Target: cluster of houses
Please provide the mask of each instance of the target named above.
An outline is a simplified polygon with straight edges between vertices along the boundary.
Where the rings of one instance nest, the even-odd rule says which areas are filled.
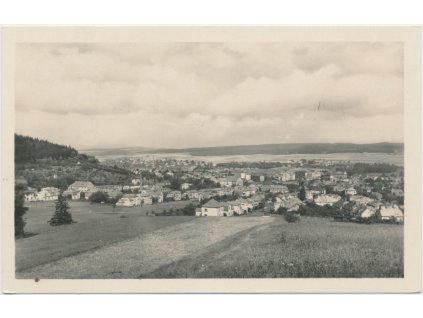
[[[77,181],[69,186],[67,190],[63,191],[62,195],[71,200],[89,199],[92,194],[100,190],[89,181]],[[38,191],[32,188],[28,188],[24,196],[24,200],[28,202],[37,201],[54,201],[58,199],[58,197],[62,191],[60,189],[53,187],[45,187]]]
[[[337,206],[342,209],[343,205],[350,203],[354,204],[354,214],[363,218],[369,218],[377,214],[381,220],[394,220],[402,223],[404,219],[404,207],[396,201],[392,202],[381,200],[383,196],[367,183],[368,179],[383,181],[390,189],[392,196],[403,197],[404,193],[401,188],[401,178],[397,176],[385,176],[381,174],[368,174],[356,176],[350,176],[344,171],[332,171],[323,178],[323,172],[318,170],[295,169],[291,171],[276,172],[273,176],[261,175],[257,178],[245,173],[236,176],[216,179],[223,188],[230,188],[244,200],[248,200],[254,196],[260,195],[261,199],[256,205],[262,203],[265,212],[275,212],[282,207],[289,212],[298,211],[300,206],[309,202],[313,202],[318,206]],[[237,210],[237,201],[221,202],[211,199],[195,212],[197,216],[232,216],[250,210],[255,206],[251,205],[246,209]],[[299,178],[305,186],[305,200],[299,200],[299,191],[290,191],[287,185],[297,185],[298,190]],[[270,192],[272,199],[266,199],[263,195]],[[328,188],[332,190],[327,194]]]
[[[24,200],[27,202],[42,201],[53,201],[57,200],[60,193],[60,189],[53,187],[45,187],[38,191],[35,189],[29,188],[24,196]]]
[[[290,162],[281,167],[263,168],[237,168],[201,162],[177,160],[161,160],[148,162],[137,159],[120,159],[109,163],[132,171],[137,177],[128,185],[96,185],[88,181],[77,181],[70,185],[63,193],[68,199],[75,200],[89,199],[94,192],[105,192],[110,197],[118,198],[116,205],[128,207],[171,201],[189,200],[201,202],[208,201],[195,211],[197,216],[232,216],[245,213],[260,206],[266,211],[274,212],[281,208],[295,212],[302,204],[313,202],[319,206],[341,206],[349,202],[353,203],[358,214],[365,218],[379,213],[383,219],[390,217],[400,220],[403,216],[403,205],[401,201],[387,200],[385,193],[389,192],[394,198],[403,198],[403,175],[395,173],[387,174],[380,173],[350,174],[331,163],[322,162],[309,166],[306,161]],[[25,196],[25,201],[56,201],[61,190],[51,187],[47,187],[40,190],[29,189]],[[171,179],[178,177],[181,181],[179,190],[171,189]],[[154,178],[154,182],[141,182],[141,174]],[[214,188],[196,186],[202,183],[206,180]],[[303,186],[305,193],[304,197],[298,194]]]
[[[142,190],[138,193],[134,194],[130,193],[123,194],[123,186],[115,185],[103,185],[95,186],[91,181],[76,181],[69,186],[62,194],[65,197],[70,200],[88,200],[94,193],[99,192],[105,193],[112,198],[120,198],[115,205],[122,206],[138,206],[142,204],[153,204],[153,202],[159,203],[163,202],[163,192],[159,189],[154,189]],[[60,189],[52,187],[46,187],[38,191],[32,188],[28,188],[24,196],[24,200],[27,202],[42,201],[56,201],[61,192]],[[175,200],[180,200],[181,196],[179,192],[179,197],[174,193]]]
[[[241,198],[231,201],[224,201],[220,202],[215,200],[216,199],[211,199],[200,207],[196,209],[196,216],[228,216],[241,215],[250,212],[260,204],[264,199],[264,195],[256,195],[247,199]]]

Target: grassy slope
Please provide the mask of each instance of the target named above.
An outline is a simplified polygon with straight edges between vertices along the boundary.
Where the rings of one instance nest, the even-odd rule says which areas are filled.
[[[40,207],[31,209],[28,218],[28,227],[41,234],[16,241],[18,277],[31,277],[38,276],[48,278],[115,278],[236,277],[403,277],[403,227],[394,225],[365,225],[349,223],[338,223],[319,218],[303,218],[300,224],[288,224],[279,217],[198,218],[188,217],[147,217],[138,209],[119,209],[113,214],[110,207],[72,202],[72,211],[77,224],[55,228],[45,224],[52,212],[52,208]],[[157,205],[144,208],[148,210],[170,207]]]
[[[168,226],[192,220],[194,217],[177,216],[173,217],[146,217],[144,212],[168,210],[170,207],[181,208],[186,205],[188,201],[182,201],[135,208],[116,208],[114,213],[110,205],[91,204],[87,202],[70,202],[72,217],[78,223],[56,227],[47,224],[54,211],[54,203],[34,203],[29,205],[29,210],[26,216],[26,231],[37,235],[16,240],[16,267],[17,271],[57,260],[61,258],[98,248]]]
[[[216,244],[200,255],[191,256],[175,263],[169,264],[142,277],[149,278],[174,278],[178,277],[203,278],[248,278],[271,277],[302,278],[311,277],[403,277],[403,227],[392,225],[364,225],[348,223],[335,223],[325,219],[309,218],[304,218],[300,224],[287,224],[280,218],[274,218],[274,222],[267,227],[256,228],[227,239]]]
[[[207,249],[207,247],[243,231],[271,222],[271,218],[223,218],[197,218],[191,222],[187,222],[149,232],[138,237],[114,244],[92,251],[65,258],[17,273],[18,278],[32,278],[36,277],[45,278],[137,278],[162,266],[196,254]],[[153,221],[161,219],[160,217],[151,217]]]

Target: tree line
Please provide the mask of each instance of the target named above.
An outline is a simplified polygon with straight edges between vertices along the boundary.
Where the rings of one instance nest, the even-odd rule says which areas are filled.
[[[15,161],[20,163],[37,161],[35,160],[43,158],[63,159],[73,157],[77,157],[79,153],[77,150],[69,146],[65,146],[49,142],[49,141],[22,135],[15,134]]]

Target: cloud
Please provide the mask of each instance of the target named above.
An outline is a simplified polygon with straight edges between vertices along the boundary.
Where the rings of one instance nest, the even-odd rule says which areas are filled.
[[[401,43],[346,42],[342,43],[139,43],[117,44],[21,44],[16,47],[16,126],[18,132],[49,139],[84,148],[128,146],[179,147],[283,142],[322,142],[343,141],[347,142],[402,141],[403,85],[403,49]]]

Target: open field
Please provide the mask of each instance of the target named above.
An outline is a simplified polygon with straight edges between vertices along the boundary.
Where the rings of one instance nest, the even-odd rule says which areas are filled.
[[[28,204],[29,210],[25,216],[27,224],[26,230],[30,237],[16,240],[16,267],[18,271],[65,257],[104,246],[134,237],[146,232],[192,220],[195,217],[179,216],[155,217],[147,217],[144,213],[153,211],[160,212],[166,209],[184,207],[189,201],[172,202],[148,206],[129,208],[116,206],[115,213],[110,205],[91,204],[87,202],[79,202],[73,201],[70,205],[73,218],[77,223],[56,227],[50,226],[47,222],[54,212],[54,202],[40,202]]]
[[[125,212],[105,213],[107,206],[72,203],[72,212],[78,223],[61,227],[51,227],[44,224],[53,210],[39,207],[38,213],[33,209],[28,212],[28,229],[40,231],[38,235],[16,241],[17,278],[161,278],[276,277],[403,277],[403,226],[380,224],[369,225],[349,223],[339,223],[320,218],[303,218],[298,224],[288,224],[280,217],[248,217],[216,218],[175,216],[171,217],[148,217],[143,213],[130,209]]]
[[[403,277],[403,226],[376,224],[368,225],[349,223],[340,223],[318,218],[303,218],[301,223],[295,224],[287,224],[279,217],[271,217],[273,221],[265,226],[259,227],[224,240],[212,246],[205,252],[162,267],[142,277],[149,278],[251,278],[271,277],[301,278],[314,277]]]

